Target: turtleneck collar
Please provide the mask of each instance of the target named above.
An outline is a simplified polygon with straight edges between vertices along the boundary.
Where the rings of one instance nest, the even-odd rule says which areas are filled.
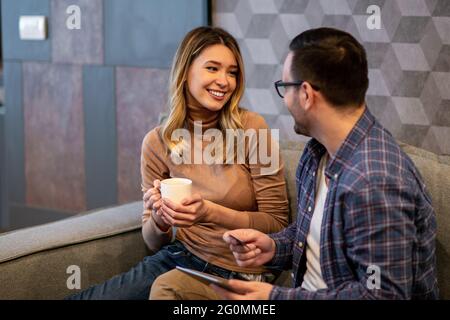
[[[201,121],[203,130],[204,131],[211,128],[217,128],[218,123],[219,119],[220,111],[211,111],[205,108],[201,107],[194,106],[188,105],[187,108],[187,125],[190,130],[193,130],[195,121]]]

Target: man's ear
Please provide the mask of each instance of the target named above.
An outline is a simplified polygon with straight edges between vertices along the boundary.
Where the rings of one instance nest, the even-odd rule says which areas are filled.
[[[314,91],[310,84],[307,82],[303,82],[299,91],[300,99],[302,99],[302,102],[304,110],[306,111],[310,109],[314,103]]]

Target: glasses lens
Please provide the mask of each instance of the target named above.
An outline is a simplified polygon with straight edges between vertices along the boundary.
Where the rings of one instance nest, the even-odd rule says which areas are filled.
[[[284,86],[279,86],[278,89],[281,96],[284,97],[286,92],[286,87]]]

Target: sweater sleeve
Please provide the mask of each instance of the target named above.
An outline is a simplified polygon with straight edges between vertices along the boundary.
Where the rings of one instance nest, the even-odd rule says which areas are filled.
[[[141,161],[141,176],[142,180],[141,185],[141,189],[144,195],[153,186],[153,181],[157,179],[162,180],[169,177],[169,170],[164,161],[164,156],[165,152],[164,145],[160,137],[158,128],[151,130],[145,137],[142,144]],[[142,232],[145,243],[150,250],[154,252],[159,250],[161,246],[170,242],[172,235],[172,229],[170,228],[167,232],[163,232],[156,224],[152,216],[152,211],[144,208],[142,218]]]
[[[250,111],[245,126],[247,130],[254,129],[256,133],[256,141],[251,142],[251,138],[247,148],[248,160],[248,169],[250,173],[258,207],[258,211],[250,211],[246,212],[249,218],[249,228],[256,229],[265,233],[272,233],[277,232],[287,226],[289,209],[284,171],[284,164],[281,158],[278,142],[278,130],[270,130],[263,117]]]

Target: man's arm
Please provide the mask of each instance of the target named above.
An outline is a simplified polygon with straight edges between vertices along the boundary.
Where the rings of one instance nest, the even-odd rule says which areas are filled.
[[[414,196],[410,188],[405,184],[398,181],[389,181],[385,178],[378,178],[375,183],[371,183],[356,192],[347,193],[342,199],[343,203],[341,209],[344,216],[344,229],[346,240],[346,257],[354,268],[354,279],[343,283],[335,288],[322,289],[315,292],[310,292],[299,287],[293,289],[278,287],[274,287],[270,295],[270,299],[407,299],[411,297],[413,275],[412,270],[412,251],[415,239],[415,230],[414,219],[415,211]],[[370,272],[374,267],[379,269],[379,290],[373,285],[373,280],[377,275]]]
[[[279,269],[288,269],[292,268],[293,244],[295,240],[296,230],[296,222],[292,222],[288,227],[277,233],[269,234],[269,236],[274,240],[275,244],[275,254],[272,260],[265,265],[272,267]]]

